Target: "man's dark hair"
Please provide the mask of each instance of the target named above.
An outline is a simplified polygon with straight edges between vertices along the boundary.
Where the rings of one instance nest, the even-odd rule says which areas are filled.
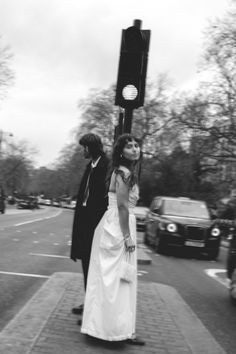
[[[104,155],[103,146],[101,139],[98,135],[91,133],[89,133],[82,136],[79,141],[79,144],[83,146],[87,146],[92,157],[95,158],[98,156],[103,155]]]

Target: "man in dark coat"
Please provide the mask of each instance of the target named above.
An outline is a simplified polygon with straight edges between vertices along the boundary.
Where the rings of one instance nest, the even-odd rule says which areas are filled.
[[[70,256],[73,261],[81,259],[84,279],[84,287],[86,292],[87,279],[93,236],[96,227],[103,215],[107,207],[107,197],[106,178],[108,170],[108,166],[109,162],[103,150],[103,146],[100,137],[95,134],[89,133],[82,137],[79,142],[84,148],[84,157],[90,160],[86,168],[79,187],[74,217],[72,235],[71,256]],[[82,314],[83,310],[83,304],[78,307],[73,308],[72,311],[75,314]]]

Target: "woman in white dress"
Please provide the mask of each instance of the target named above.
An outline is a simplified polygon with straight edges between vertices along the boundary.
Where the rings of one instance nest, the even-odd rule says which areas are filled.
[[[98,225],[95,231],[92,248],[89,269],[82,322],[81,332],[100,339],[110,341],[125,341],[130,344],[139,345],[146,344],[135,335],[136,313],[137,283],[137,263],[136,240],[136,221],[134,213],[134,208],[139,197],[137,171],[137,164],[140,159],[140,147],[139,142],[135,137],[130,134],[123,134],[117,140],[115,144],[112,157],[113,169],[110,180],[109,193],[109,203],[108,208]],[[128,282],[122,281],[120,276],[121,262],[127,256],[136,269],[136,274],[132,282]]]

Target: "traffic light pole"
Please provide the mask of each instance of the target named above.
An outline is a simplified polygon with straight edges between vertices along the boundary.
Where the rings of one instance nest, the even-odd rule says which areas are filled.
[[[121,135],[123,134],[124,122],[124,116],[123,112],[120,112],[119,115],[118,130],[118,134]]]
[[[131,133],[132,122],[133,114],[133,109],[131,108],[125,108],[124,121],[124,133]]]
[[[124,127],[124,116],[123,112],[120,112],[119,115],[119,119],[118,123],[115,127],[114,136],[114,143],[118,137],[123,134],[124,130],[123,131]]]

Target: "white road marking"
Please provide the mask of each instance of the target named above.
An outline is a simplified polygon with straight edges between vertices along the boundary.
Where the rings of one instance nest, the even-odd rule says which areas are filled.
[[[53,243],[53,245],[55,245],[56,246],[60,244],[58,243]]]
[[[42,218],[37,218],[39,219],[34,219],[29,221],[21,222],[23,223],[18,223],[14,225],[15,227],[20,226],[27,224],[33,223],[38,221],[42,221],[44,219]]]
[[[143,274],[147,274],[148,272],[145,271],[147,270],[139,270],[138,272]]]
[[[44,257],[60,258],[69,259],[69,256],[54,255],[47,254],[33,253],[29,253],[30,255]]]
[[[56,217],[61,214],[62,211],[61,210],[54,215],[46,217],[35,219],[27,221],[20,223],[14,225],[15,227],[27,224],[32,223],[39,221],[45,220],[46,219],[50,219]]]
[[[16,242],[20,240],[16,238],[14,238],[13,241],[17,241]]]
[[[227,277],[223,278],[219,277],[218,274],[221,273],[226,274],[226,270],[224,269],[206,269],[204,270],[207,275],[213,278],[217,281],[223,285],[227,288],[229,288],[230,282],[228,278]]]
[[[37,231],[34,231],[31,233],[36,234],[37,234]]]
[[[33,241],[34,244],[38,244],[40,242],[38,241]]]
[[[20,273],[10,272],[0,271],[0,274],[11,275],[23,276],[28,277],[44,278],[49,278],[50,276],[35,274]]]

